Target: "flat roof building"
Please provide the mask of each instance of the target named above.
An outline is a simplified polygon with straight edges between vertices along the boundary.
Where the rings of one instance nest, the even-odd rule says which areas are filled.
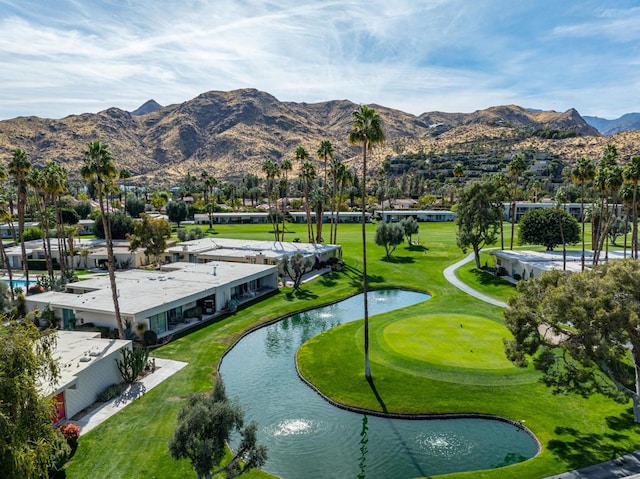
[[[277,266],[221,262],[213,264],[176,263],[171,265],[170,271],[129,270],[116,273],[117,292],[122,320],[135,331],[139,328],[153,330],[161,337],[169,334],[179,324],[190,320],[196,307],[213,315],[228,308],[232,300],[237,304],[274,291],[278,288]],[[65,329],[88,323],[112,329],[116,328],[115,312],[109,279],[107,275],[73,283],[67,283],[66,292],[47,292],[26,297],[27,310],[50,308],[58,319],[60,327]]]
[[[53,396],[56,401],[56,410],[54,422],[71,418],[79,412],[95,403],[99,394],[109,385],[122,382],[122,378],[116,364],[115,359],[119,359],[123,348],[132,348],[132,342],[127,340],[104,339],[100,338],[100,333],[92,332],[64,331],[57,331],[57,344],[53,356],[60,364],[60,376],[56,383],[53,387],[43,387],[41,393],[46,396]]]

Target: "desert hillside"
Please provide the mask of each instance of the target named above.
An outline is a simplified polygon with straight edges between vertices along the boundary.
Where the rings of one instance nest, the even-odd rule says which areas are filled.
[[[34,117],[20,117],[0,122],[0,161],[8,161],[14,148],[24,148],[35,165],[51,159],[64,163],[72,174],[77,173],[87,143],[98,139],[109,144],[119,167],[127,167],[136,177],[152,182],[161,182],[205,169],[219,178],[237,178],[248,172],[258,172],[264,158],[279,159],[292,156],[297,146],[302,145],[314,156],[320,141],[327,139],[333,143],[337,156],[352,161],[360,151],[347,143],[352,112],[359,106],[345,99],[311,104],[279,101],[270,94],[251,89],[226,92],[210,91],[184,103],[162,107],[151,100],[133,113],[113,108],[94,114],[73,115],[57,120]],[[572,109],[565,112],[534,111],[513,105],[494,107],[470,113],[431,112],[417,116],[378,105],[372,105],[383,119],[388,143],[374,151],[372,167],[390,156],[427,151],[437,153],[483,149],[493,153],[521,149],[542,150],[570,162],[583,155],[598,158],[607,143],[616,143],[623,157],[640,152],[640,131],[635,131],[603,136]]]

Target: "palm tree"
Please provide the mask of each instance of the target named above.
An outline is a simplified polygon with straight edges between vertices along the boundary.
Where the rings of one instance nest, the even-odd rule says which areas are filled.
[[[337,234],[339,221],[339,217],[340,205],[344,196],[344,191],[346,186],[350,185],[354,182],[355,174],[352,170],[347,168],[344,162],[338,171],[339,190],[338,199],[338,206],[336,210],[336,221],[334,229],[334,238],[332,244],[337,244]]]
[[[27,199],[28,179],[31,171],[32,165],[27,156],[26,151],[19,149],[14,150],[12,158],[8,165],[9,174],[12,179],[17,191],[18,234],[21,245],[21,252],[25,282],[25,284],[29,284],[29,274],[26,247],[24,240],[25,214],[25,210]]]
[[[124,198],[124,203],[122,203],[122,196],[120,193],[120,202],[124,205],[126,205],[127,195],[128,192],[127,187],[127,181],[132,175],[130,171],[126,168],[122,168],[119,172],[119,179],[123,180]]]
[[[114,163],[107,144],[96,140],[88,145],[88,149],[84,152],[83,165],[81,169],[81,175],[85,181],[94,181],[101,214],[107,249],[107,264],[114,306],[117,328],[120,339],[126,339],[120,312],[117,287],[115,276],[115,267],[111,229],[109,214],[108,193],[113,187],[118,176],[118,171]]]
[[[316,231],[316,241],[319,243],[323,241],[322,236],[322,219],[324,215],[324,203],[326,202],[327,194],[327,159],[333,159],[334,151],[332,144],[329,140],[322,141],[318,150],[317,151],[317,155],[319,159],[323,160],[324,175],[323,180],[323,201],[318,210],[320,214],[320,220],[316,219],[317,228]]]
[[[303,189],[308,233],[308,242],[311,243],[315,242],[313,226],[311,219],[311,213],[310,194],[313,182],[317,177],[317,173],[313,164],[308,160],[303,162],[300,171],[300,178],[303,184]]]
[[[54,219],[57,235],[61,277],[65,279],[66,275],[67,264],[66,231],[62,226],[63,222],[61,217],[59,200],[61,195],[67,190],[67,173],[65,168],[58,164],[52,161],[48,161],[42,171],[43,181],[43,193],[48,200],[47,202],[53,209]]]
[[[275,179],[279,172],[279,165],[270,159],[263,160],[262,171],[265,173],[267,182],[266,184],[269,214],[270,215],[276,242],[280,240],[279,235],[279,223],[277,211],[278,211],[277,204],[277,200],[275,203],[275,207],[272,206],[272,197],[274,196],[275,184]]]
[[[458,179],[463,178],[465,174],[464,170],[464,166],[461,162],[457,162],[454,166],[453,170],[452,171],[453,175],[456,179],[456,184],[458,184],[459,186],[460,180]]]
[[[295,159],[302,163],[300,173],[300,177],[303,183],[304,197],[305,209],[307,226],[308,238],[309,243],[313,243],[313,231],[311,221],[311,217],[309,201],[310,183],[316,176],[315,169],[312,164],[308,161],[309,157],[309,154],[303,146],[298,146],[295,151]],[[306,168],[306,172],[302,170]]]
[[[37,169],[32,169],[28,179],[28,183],[31,187],[33,191],[32,198],[36,216],[40,224],[42,245],[46,262],[47,271],[50,285],[53,285],[54,278],[52,256],[50,239],[51,225],[51,210],[49,202],[49,197],[46,193],[45,188],[46,179],[43,170]]]
[[[640,156],[636,155],[631,158],[629,162],[625,167],[623,171],[623,177],[625,181],[633,186],[631,205],[632,226],[631,247],[631,257],[637,259],[638,259],[638,231],[637,222],[638,218],[637,209],[637,196],[638,184],[640,181]]]
[[[513,249],[515,226],[516,206],[516,202],[518,183],[520,175],[527,169],[527,164],[523,154],[515,154],[512,158],[507,168],[509,177],[511,178],[511,232],[510,249]]]
[[[284,241],[285,231],[285,225],[286,215],[288,203],[288,192],[289,188],[288,179],[288,174],[292,169],[293,167],[291,159],[284,159],[280,165],[280,167],[282,178],[282,186],[284,193],[283,203],[282,207],[283,211],[282,220],[282,238]]]
[[[330,165],[329,173],[331,178],[332,183],[331,198],[331,205],[330,234],[330,238],[329,242],[334,245],[334,216],[336,208],[336,201],[337,187],[339,172],[340,168],[345,168],[344,163],[340,160],[336,158],[332,158]]]
[[[361,144],[363,161],[362,166],[361,207],[362,244],[363,250],[363,284],[364,318],[364,338],[365,360],[365,377],[370,380],[371,374],[369,360],[369,329],[368,306],[368,288],[366,248],[366,192],[367,170],[367,153],[376,145],[382,144],[385,140],[385,136],[380,116],[372,109],[365,105],[361,105],[359,109],[353,112],[353,119],[352,128],[349,134],[348,139],[349,143],[354,145]]]
[[[8,177],[7,171],[3,165],[0,165],[0,222],[5,222],[9,223],[12,215],[4,198],[4,189],[1,185]],[[9,281],[9,285],[12,301],[15,299],[15,295],[14,291],[12,269],[7,256],[4,246],[4,242],[0,239],[0,257],[4,266],[7,270]]]
[[[581,185],[581,210],[582,242],[581,265],[581,270],[584,271],[585,267],[585,215],[584,206],[585,188],[587,183],[593,180],[595,173],[593,162],[585,157],[581,157],[577,162],[577,166],[571,171],[572,180]]]

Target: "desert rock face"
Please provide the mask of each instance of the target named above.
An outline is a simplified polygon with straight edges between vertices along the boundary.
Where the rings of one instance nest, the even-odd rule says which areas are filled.
[[[34,117],[20,117],[0,122],[0,161],[8,161],[14,148],[24,149],[36,165],[51,159],[64,164],[72,175],[78,172],[87,143],[96,139],[108,143],[119,167],[128,169],[138,178],[152,182],[163,182],[205,169],[211,174],[221,178],[238,178],[248,172],[258,173],[264,159],[292,158],[297,146],[303,145],[313,158],[321,141],[327,139],[332,142],[337,156],[349,162],[355,161],[361,151],[347,142],[352,113],[359,106],[345,99],[312,104],[281,102],[270,94],[251,89],[228,92],[210,91],[181,104],[162,107],[151,100],[133,113],[113,108],[94,114],[73,115],[57,120]],[[640,131],[629,131],[603,137],[573,109],[560,113],[552,111],[534,111],[513,105],[494,107],[469,113],[430,112],[418,116],[372,104],[384,121],[387,143],[373,151],[372,168],[389,156],[427,151],[437,153],[483,148],[490,150],[498,143],[502,150],[531,149],[549,152],[570,163],[583,155],[598,159],[607,143],[616,144],[623,160],[640,152]]]

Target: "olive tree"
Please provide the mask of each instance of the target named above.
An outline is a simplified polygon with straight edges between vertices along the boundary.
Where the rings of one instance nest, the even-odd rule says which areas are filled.
[[[169,444],[170,455],[175,459],[189,459],[199,479],[209,479],[218,474],[225,473],[227,478],[234,478],[263,465],[267,458],[267,448],[257,443],[257,425],[254,421],[244,428],[244,412],[240,406],[227,398],[222,380],[218,377],[213,392],[209,394],[192,394],[178,415],[176,428]],[[227,451],[227,444],[233,432],[239,433],[242,439],[231,458],[226,464],[222,464]]]
[[[398,245],[402,244],[404,240],[404,230],[400,223],[392,223],[382,222],[377,226],[375,237],[375,242],[378,246],[382,246],[385,248],[386,258],[389,259]]]

